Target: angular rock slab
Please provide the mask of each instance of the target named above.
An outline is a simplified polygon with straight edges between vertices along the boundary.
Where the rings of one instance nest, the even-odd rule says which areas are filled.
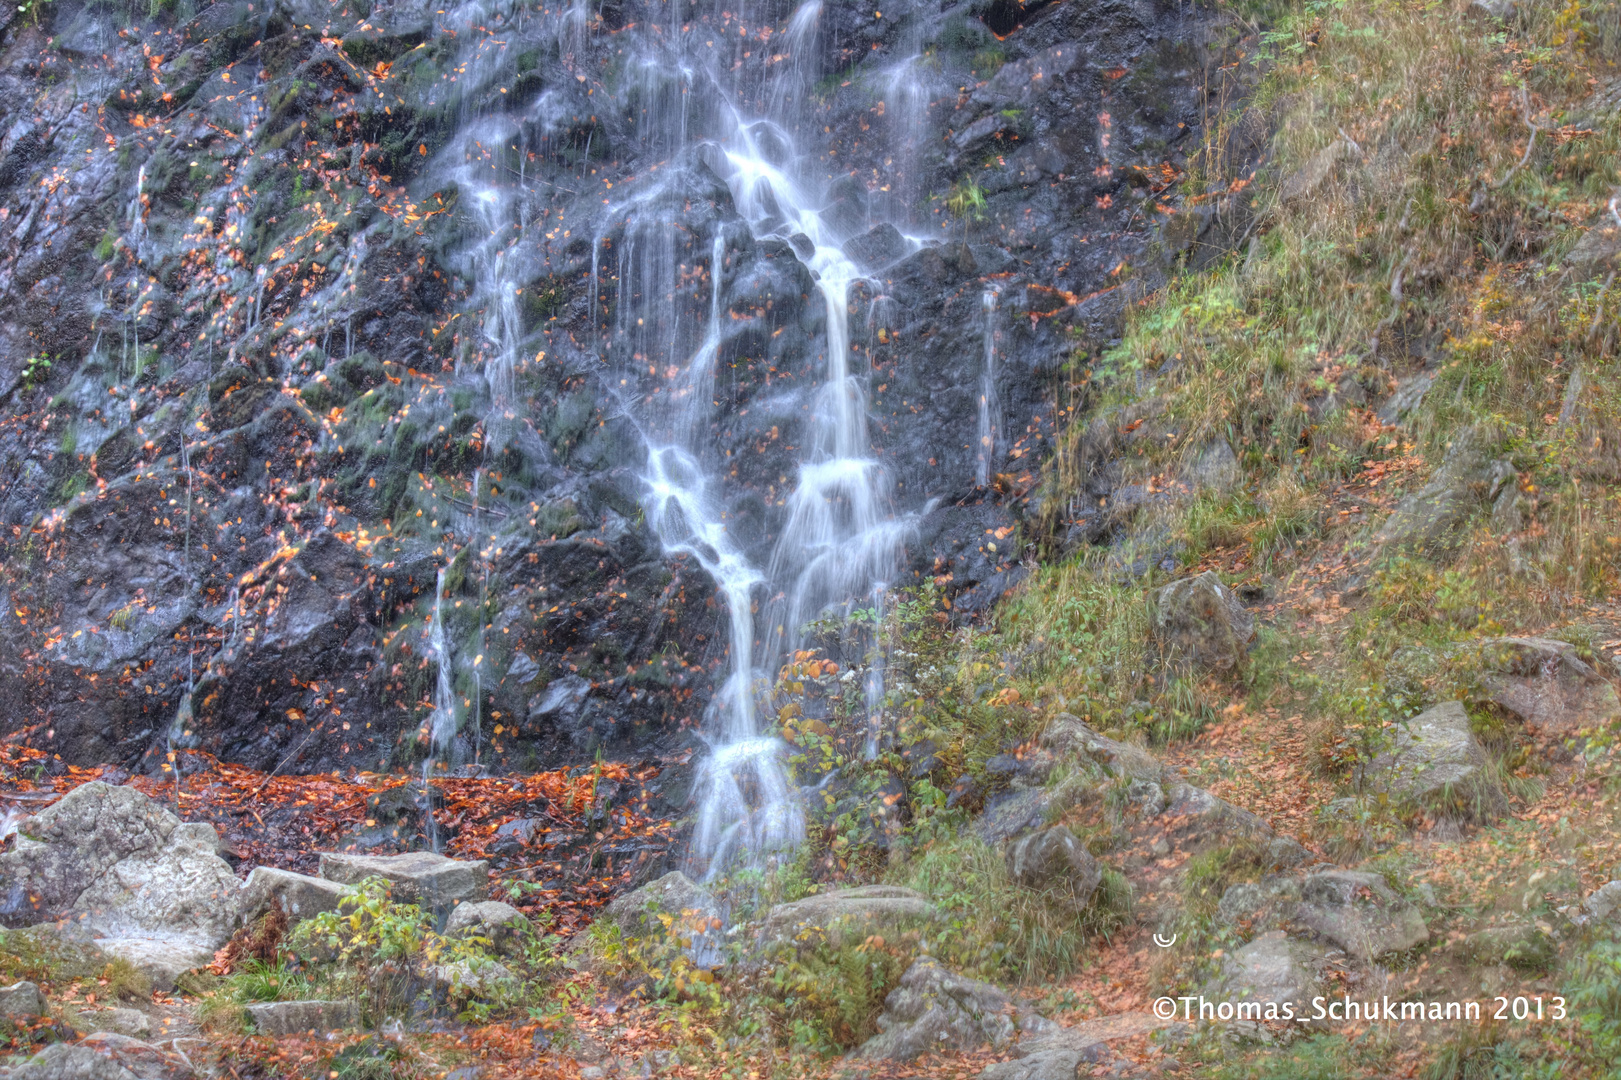
[[[1196,665],[1221,670],[1240,666],[1245,660],[1248,644],[1255,634],[1253,617],[1211,570],[1199,575],[1175,581],[1155,591],[1150,598],[1150,633],[1163,649]]]
[[[1206,998],[1259,1005],[1264,1010],[1269,1005],[1293,1004],[1295,1016],[1308,1015],[1305,1010],[1310,1000],[1319,990],[1325,954],[1319,947],[1291,938],[1282,931],[1268,931],[1228,956],[1223,973],[1205,992]]]
[[[847,942],[859,942],[872,935],[894,936],[932,921],[936,915],[935,909],[922,894],[906,888],[875,885],[831,891],[770,908],[760,932],[760,943],[768,947],[783,944],[805,945],[825,941],[836,948]]]
[[[987,1066],[979,1075],[979,1080],[1076,1080],[1080,1065],[1098,1063],[1108,1055],[1107,1043],[1096,1042],[1087,1048],[1096,1056],[1090,1056],[1079,1051],[1058,1049],[1038,1051],[1011,1061],[997,1063]]]
[[[1575,920],[1580,925],[1595,925],[1607,923],[1621,925],[1621,880],[1613,880],[1599,887],[1584,900]]]
[[[1300,901],[1301,887],[1297,879],[1280,875],[1270,875],[1261,881],[1235,883],[1226,890],[1217,906],[1216,925],[1230,928],[1245,936],[1282,928],[1293,920]]]
[[[1563,641],[1538,638],[1496,638],[1480,642],[1469,650],[1481,669],[1480,687],[1493,702],[1530,725],[1552,734],[1568,735],[1580,730],[1605,726],[1621,718],[1621,701],[1612,685],[1578,655],[1575,647]]]
[[[1201,788],[1184,783],[1174,783],[1165,792],[1165,806],[1158,816],[1169,838],[1190,850],[1202,850],[1219,844],[1248,841],[1262,847],[1268,869],[1295,867],[1309,862],[1312,857],[1308,849],[1290,837],[1276,835],[1269,824],[1257,815],[1222,799]]]
[[[914,961],[885,1000],[885,1009],[876,1022],[881,1032],[858,1048],[855,1056],[869,1060],[912,1060],[927,1052],[977,1049],[988,1044],[997,1050],[1011,1045],[1024,1035],[1055,1032],[1059,1025],[1029,1010],[1018,1008],[1008,995],[994,986],[948,971],[931,957],[923,956]]]
[[[120,1007],[102,1010],[87,1016],[80,1015],[94,1026],[95,1031],[111,1033],[141,1039],[151,1038],[152,1031],[151,1018],[145,1013],[137,1009]]]
[[[1097,1064],[1111,1057],[1110,1042],[1168,1029],[1184,1029],[1187,1025],[1174,1020],[1164,1020],[1145,1012],[1129,1012],[1102,1017],[1076,1025],[1056,1025],[1054,1030],[1026,1035],[1018,1044],[1019,1059],[988,1066],[980,1075],[980,1080],[1073,1080],[1081,1064]]]
[[[109,1032],[97,1032],[74,1044],[60,1043],[51,1045],[30,1059],[9,1069],[8,1080],[188,1080],[196,1075],[188,1061],[180,1055],[131,1037]]]
[[[488,898],[488,862],[483,860],[470,861],[454,860],[432,852],[416,852],[391,856],[373,856],[323,851],[320,855],[319,872],[323,879],[345,885],[355,885],[369,877],[381,877],[391,884],[391,899],[396,903],[416,904],[440,917],[450,912],[457,904],[483,901]]]
[[[91,927],[104,936],[183,935],[208,948],[218,947],[232,932],[238,882],[230,866],[217,855],[219,840],[212,827],[202,823],[181,823],[180,819],[136,789],[93,781],[80,786],[49,807],[19,824],[15,844],[0,856],[0,920],[15,925],[37,923],[65,911],[85,914]]]
[[[1367,776],[1373,787],[1409,804],[1447,816],[1487,820],[1508,812],[1507,798],[1489,772],[1489,760],[1471,730],[1467,714],[1459,701],[1443,702],[1396,727],[1394,747],[1368,765]]]
[[[242,887],[238,902],[238,917],[241,924],[247,925],[275,906],[286,914],[290,926],[323,912],[336,911],[343,896],[354,891],[351,887],[333,881],[260,865],[253,870]]]
[[[214,960],[215,948],[187,935],[137,936],[95,939],[95,945],[108,955],[123,958],[149,979],[154,990],[165,992],[172,991],[181,975],[205,966]]]
[[[1041,788],[1026,788],[1005,793],[990,801],[972,825],[974,833],[987,844],[999,844],[1038,829],[1044,825],[1053,809],[1053,797]]]
[[[1404,951],[1428,940],[1429,931],[1418,909],[1397,894],[1380,875],[1355,871],[1335,870],[1309,875],[1302,884],[1294,918],[1297,923],[1333,943],[1357,960],[1367,961],[1392,952]]]
[[[354,1027],[359,1020],[358,1007],[354,1001],[304,1000],[255,1004],[245,1007],[250,1019],[260,1033],[270,1035],[293,1035],[312,1031],[324,1032]]]

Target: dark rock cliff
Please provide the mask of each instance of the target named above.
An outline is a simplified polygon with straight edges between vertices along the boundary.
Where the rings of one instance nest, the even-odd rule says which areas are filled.
[[[659,52],[672,18],[711,30],[712,64],[804,66],[794,113],[831,222],[868,278],[850,290],[850,354],[863,364],[870,431],[906,529],[906,575],[936,577],[967,618],[1018,577],[1017,553],[986,536],[1017,523],[1052,435],[1058,391],[1108,339],[1121,307],[1157,281],[1208,224],[1191,212],[1158,236],[1210,111],[1233,99],[1243,30],[1186,5],[1139,0],[825,5],[814,35],[789,34],[790,4],[739,16],[699,5],[461,6],[282,0],[169,6],[56,0],[11,20],[0,67],[0,717],[73,763],[154,764],[171,745],[291,772],[398,766],[419,759],[436,676],[427,622],[438,600],[463,717],[453,758],[513,769],[618,757],[674,757],[691,748],[726,655],[725,605],[694,558],[667,555],[645,522],[640,403],[665,391],[666,374],[647,349],[694,349],[714,295],[724,307],[710,442],[734,540],[759,567],[771,562],[829,327],[809,271],[791,242],[753,238],[702,130],[727,108],[771,115],[763,73],[736,103]],[[993,449],[975,445],[988,334],[995,354]],[[622,325],[657,295],[669,325]],[[711,280],[715,237],[725,241],[722,289]]]

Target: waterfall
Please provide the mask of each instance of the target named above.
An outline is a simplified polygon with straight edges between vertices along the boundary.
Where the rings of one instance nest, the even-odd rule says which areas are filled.
[[[755,635],[752,592],[762,577],[730,540],[711,482],[699,461],[699,441],[712,406],[714,367],[721,340],[726,237],[717,233],[711,245],[709,317],[704,337],[669,396],[668,442],[650,442],[646,478],[649,521],[667,551],[691,555],[715,581],[725,599],[729,625],[729,670],[709,709],[713,753],[700,767],[697,786],[698,813],[688,867],[709,878],[743,855],[758,859],[792,848],[804,837],[804,818],[781,762],[783,743],[759,733],[754,679]]]
[[[983,488],[988,485],[997,463],[997,441],[999,437],[999,410],[995,381],[997,290],[988,287],[982,294],[981,303],[984,319],[984,358],[977,401],[976,485]]]
[[[429,783],[436,763],[447,759],[457,727],[450,652],[443,624],[443,603],[448,565],[438,570],[430,634],[430,645],[436,661],[436,686],[433,711],[429,721],[429,751],[423,763],[423,786],[427,807],[430,849],[437,852],[441,845],[432,804],[432,788]]]
[[[697,818],[688,856],[689,872],[709,879],[737,864],[758,865],[799,843],[805,816],[783,762],[784,747],[761,710],[772,703],[768,687],[783,664],[805,644],[804,628],[814,620],[870,603],[880,609],[913,519],[895,514],[889,476],[877,457],[867,423],[868,366],[851,348],[851,291],[868,282],[842,246],[870,223],[825,213],[829,198],[814,151],[802,154],[795,145],[796,118],[819,71],[813,49],[823,6],[812,0],[799,6],[786,27],[792,62],[766,67],[766,83],[752,95],[773,115],[749,115],[741,81],[702,35],[675,38],[678,55],[642,55],[629,63],[641,140],[677,156],[698,149],[707,168],[727,183],[734,207],[754,239],[786,240],[814,280],[825,316],[820,377],[806,404],[809,422],[783,504],[785,519],[764,569],[752,562],[728,531],[724,461],[711,443],[716,366],[732,319],[725,310],[726,225],[719,223],[710,239],[708,312],[701,332],[679,299],[693,268],[668,223],[674,200],[690,200],[680,173],[647,182],[639,193],[610,210],[608,230],[624,229],[612,247],[619,291],[604,347],[612,364],[649,390],[639,401],[626,401],[648,442],[644,500],[649,521],[668,553],[689,555],[711,576],[725,601],[729,647],[723,681],[705,716],[710,752],[700,763],[695,792]],[[864,687],[868,752],[876,753],[882,736],[883,662],[873,655]],[[600,270],[607,234],[593,238],[590,294],[593,319],[600,317]]]

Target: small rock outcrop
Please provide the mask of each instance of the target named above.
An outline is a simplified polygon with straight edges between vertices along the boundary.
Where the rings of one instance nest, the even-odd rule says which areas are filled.
[[[1051,1030],[1033,1031],[1020,1038],[1017,1048],[1018,1059],[989,1066],[980,1074],[980,1080],[1074,1080],[1080,1065],[1103,1063],[1113,1055],[1108,1044],[1114,1041],[1143,1035],[1166,1029],[1181,1029],[1187,1026],[1176,1020],[1164,1020],[1146,1012],[1126,1012],[1101,1017],[1072,1026],[1054,1024]]]
[[[1067,712],[1055,714],[1041,737],[1042,746],[1056,756],[1076,758],[1091,761],[1111,777],[1126,777],[1158,783],[1163,779],[1163,765],[1151,752],[1130,743],[1120,742],[1100,735],[1081,719]]]
[[[1580,925],[1597,925],[1607,923],[1621,924],[1621,880],[1615,880],[1602,885],[1584,900],[1574,920]]]
[[[1470,648],[1468,658],[1478,666],[1481,692],[1498,706],[1545,733],[1563,735],[1608,724],[1621,718],[1621,701],[1612,685],[1580,657],[1574,645],[1553,639],[1506,637],[1483,640]]]
[[[1367,765],[1367,779],[1375,790],[1386,792],[1407,805],[1451,817],[1488,820],[1507,812],[1507,799],[1490,772],[1489,761],[1471,729],[1467,714],[1459,701],[1440,703],[1396,727],[1393,747]]]
[[[26,1019],[48,1015],[48,1004],[41,990],[34,982],[22,981],[8,987],[0,988],[0,1017],[9,1020]]]
[[[823,940],[836,947],[847,941],[860,941],[871,935],[894,936],[932,921],[937,913],[926,898],[916,891],[900,887],[873,885],[831,891],[773,907],[767,914],[760,932],[761,945],[811,944]]]
[[[1347,870],[1332,870],[1309,875],[1302,884],[1294,921],[1334,944],[1354,959],[1365,961],[1413,947],[1429,939],[1429,931],[1418,909],[1394,891],[1381,875]]]
[[[1279,1014],[1265,1015],[1266,1006],[1276,1004],[1280,1009],[1286,1003],[1293,1004],[1295,1017],[1307,1015],[1306,1007],[1321,985],[1326,954],[1323,950],[1306,942],[1291,938],[1280,929],[1263,934],[1228,956],[1223,972],[1205,992],[1207,998],[1259,1006],[1261,1012],[1243,1019],[1281,1019]]]
[[[1375,565],[1385,557],[1402,553],[1419,553],[1432,556],[1449,554],[1461,542],[1467,521],[1483,506],[1495,500],[1505,484],[1517,474],[1510,461],[1494,457],[1501,438],[1501,432],[1490,424],[1477,424],[1458,434],[1440,465],[1422,489],[1403,498],[1372,538],[1369,565]]]
[[[975,820],[972,827],[975,834],[987,844],[996,845],[1041,828],[1052,814],[1054,802],[1052,794],[1043,788],[1029,787],[1006,792],[988,801],[982,812]]]
[[[530,921],[517,909],[506,903],[498,901],[459,904],[451,913],[446,924],[446,934],[470,934],[485,938],[495,952],[507,955],[513,955],[522,952],[525,932]]]
[[[682,922],[686,929],[697,931],[717,929],[722,919],[722,911],[714,896],[679,871],[673,871],[650,883],[617,897],[602,910],[599,917],[615,924],[626,938],[664,937],[668,932],[658,915],[667,915]]]
[[[150,1038],[152,1031],[151,1019],[146,1013],[134,1008],[115,1007],[99,1011],[86,1017],[96,1032],[108,1032],[140,1039]]]
[[[1213,572],[1207,571],[1196,576],[1175,581],[1155,591],[1150,598],[1150,633],[1159,646],[1172,655],[1199,666],[1219,670],[1231,669],[1244,664],[1248,645],[1254,636],[1254,618]]]
[[[1279,869],[1302,865],[1311,859],[1311,854],[1303,845],[1289,837],[1277,836],[1265,820],[1194,785],[1175,783],[1163,792],[1165,803],[1159,815],[1166,829],[1166,838],[1190,850],[1206,848],[1217,844],[1246,841],[1263,847],[1267,869]]]
[[[1029,1010],[1019,1008],[1005,993],[991,985],[950,972],[931,957],[923,956],[914,961],[903,975],[898,986],[885,998],[885,1009],[876,1022],[881,1032],[858,1048],[856,1056],[869,1060],[912,1060],[928,1052],[977,1049],[987,1044],[998,1049],[1013,1045],[1023,1034],[1055,1032],[1059,1025]]]
[[[454,860],[432,852],[418,852],[389,856],[377,856],[324,852],[320,856],[320,877],[344,885],[354,885],[369,877],[380,877],[390,882],[392,900],[397,903],[418,904],[442,920],[457,904],[484,901],[488,895],[488,863],[483,860],[470,861]]]
[[[1101,880],[1101,867],[1068,827],[1056,826],[1023,836],[1009,846],[1005,856],[1010,878],[1021,886],[1043,893],[1057,905],[1077,914],[1088,906]]]
[[[1218,902],[1216,917],[1219,924],[1230,928],[1246,937],[1282,928],[1293,920],[1301,897],[1301,885],[1297,878],[1280,875],[1271,875],[1258,882],[1242,882],[1231,885]]]
[[[246,1007],[250,1019],[259,1033],[269,1035],[288,1035],[316,1032],[322,1033],[352,1027],[359,1022],[358,1009],[354,1001],[316,1000],[304,1000],[254,1004]]]

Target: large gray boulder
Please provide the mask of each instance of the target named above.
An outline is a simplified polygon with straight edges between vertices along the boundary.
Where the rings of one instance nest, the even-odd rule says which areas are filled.
[[[1381,875],[1347,870],[1333,870],[1309,875],[1301,885],[1300,900],[1294,915],[1295,922],[1340,947],[1348,955],[1364,962],[1390,953],[1404,951],[1428,940],[1429,931],[1418,909],[1394,891]]]
[[[1022,837],[1008,846],[1005,856],[1010,878],[1023,887],[1042,893],[1055,905],[1076,914],[1086,910],[1101,880],[1101,867],[1081,842],[1066,826],[1055,826]]]
[[[1472,644],[1462,656],[1479,670],[1479,689],[1491,701],[1533,727],[1550,734],[1565,735],[1606,725],[1621,718],[1621,701],[1612,685],[1579,656],[1574,645],[1553,639],[1501,637]]]
[[[1163,779],[1163,765],[1152,753],[1131,743],[1120,742],[1100,735],[1081,719],[1067,712],[1060,712],[1053,717],[1041,737],[1041,745],[1056,756],[1078,759],[1092,763],[1112,777],[1128,777],[1157,783]]]
[[[218,856],[219,839],[211,825],[183,822],[138,790],[95,781],[80,786],[53,805],[19,824],[16,843],[0,856],[0,912],[11,924],[36,923],[59,914],[70,914],[94,934],[102,951],[128,960],[149,977],[157,990],[171,990],[178,974],[209,962],[235,927],[239,884],[228,863]]]
[[[876,1022],[881,1032],[860,1047],[855,1056],[869,1060],[912,1060],[928,1052],[979,1049],[987,1044],[999,1050],[1014,1045],[1023,1034],[1052,1032],[1059,1026],[1029,1010],[1018,1007],[1007,994],[993,986],[949,971],[926,955],[915,960],[885,1000],[885,1009]]]
[[[1496,499],[1505,484],[1517,475],[1510,461],[1495,457],[1502,433],[1493,425],[1482,423],[1471,426],[1458,434],[1436,471],[1420,490],[1403,498],[1371,539],[1370,566],[1394,554],[1411,553],[1438,556],[1452,553],[1462,541],[1467,524],[1479,509]]]
[[[390,883],[392,900],[397,903],[416,904],[443,919],[457,904],[482,901],[488,898],[488,864],[485,860],[468,861],[456,860],[431,852],[415,852],[391,856],[373,856],[323,851],[320,856],[319,869],[321,878],[344,885],[354,885],[370,877],[381,877]]]
[[[1150,594],[1150,633],[1162,649],[1174,656],[1203,667],[1224,670],[1242,665],[1255,631],[1253,617],[1212,571],[1175,581]]]
[[[1439,704],[1395,727],[1393,746],[1368,764],[1365,777],[1374,790],[1385,792],[1404,805],[1451,817],[1490,820],[1507,812],[1507,800],[1491,771],[1490,762],[1471,729],[1468,717],[1461,702],[1452,701]]]
[[[93,781],[73,790],[56,803],[18,824],[16,842],[0,856],[0,919],[13,926],[37,923],[64,913],[83,914],[90,927],[106,936],[139,936],[147,933],[178,934],[203,942],[221,943],[231,934],[238,883],[229,865],[217,855],[218,839],[211,826],[199,823],[182,824],[178,817],[136,789]]]
[[[791,944],[807,945],[825,941],[837,948],[847,942],[859,942],[872,935],[891,937],[923,926],[935,919],[936,911],[923,895],[913,890],[891,886],[872,885],[831,891],[770,908],[759,932],[760,944],[767,947]]]
[[[680,871],[674,871],[618,897],[604,907],[598,917],[615,924],[626,938],[666,937],[672,929],[687,933],[708,933],[720,928],[723,912],[716,898]],[[667,929],[660,915],[672,917],[671,927]]]

